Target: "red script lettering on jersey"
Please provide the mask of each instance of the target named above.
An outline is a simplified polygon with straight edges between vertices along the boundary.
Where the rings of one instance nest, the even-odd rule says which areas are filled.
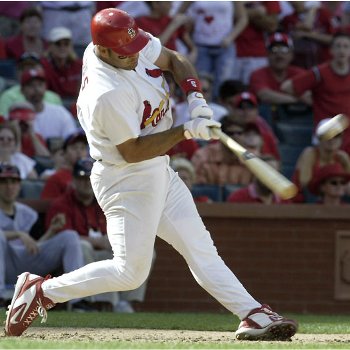
[[[161,100],[159,106],[152,111],[152,107],[149,101],[145,100],[144,102],[143,100],[144,108],[142,121],[140,125],[141,130],[143,129],[150,124],[154,127],[159,123],[169,109],[169,101],[168,99],[166,100]],[[165,104],[166,102],[166,106],[164,106]]]

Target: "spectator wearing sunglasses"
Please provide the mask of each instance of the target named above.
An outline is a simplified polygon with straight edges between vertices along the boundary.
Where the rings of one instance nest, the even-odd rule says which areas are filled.
[[[305,70],[299,67],[291,65],[292,59],[293,61],[294,52],[292,39],[287,34],[276,32],[268,37],[266,44],[268,63],[266,67],[260,68],[254,71],[250,78],[250,89],[259,99],[260,103],[280,105],[281,104],[288,104],[300,102],[311,104],[311,94],[309,91],[298,97],[282,91],[280,88],[281,83],[288,79],[290,79],[299,74],[304,72]]]
[[[315,195],[319,196],[319,203],[331,205],[339,205],[344,204],[343,200],[346,193],[347,186],[350,180],[350,173],[345,171],[343,167],[338,163],[326,165],[318,169],[315,173],[311,181],[309,186],[309,190]]]
[[[45,71],[47,82],[47,87],[58,94],[65,99],[69,98],[76,99],[80,87],[81,77],[82,63],[81,59],[77,57],[72,44],[72,33],[68,28],[62,27],[54,27],[49,33],[48,39],[49,45],[47,53],[47,57],[42,60],[42,63]]]

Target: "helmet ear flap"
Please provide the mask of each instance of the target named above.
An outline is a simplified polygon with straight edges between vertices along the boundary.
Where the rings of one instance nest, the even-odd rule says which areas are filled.
[[[92,18],[91,25],[91,32],[92,40],[95,45],[99,45],[112,50],[117,54],[127,56],[135,54],[144,48],[149,40],[148,35],[143,30],[139,29],[133,17],[132,17],[126,12],[113,8],[108,8],[100,11]]]

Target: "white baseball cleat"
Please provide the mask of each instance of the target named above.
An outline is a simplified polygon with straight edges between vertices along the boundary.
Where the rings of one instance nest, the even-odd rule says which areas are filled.
[[[17,282],[15,286],[15,291],[11,303],[8,308],[5,326],[5,332],[6,336],[19,336],[31,325],[38,315],[42,317],[42,322],[46,322],[47,316],[47,311],[56,305],[48,298],[44,297],[41,286],[43,282],[52,276],[46,276],[45,278],[26,272],[18,276]]]
[[[289,340],[297,332],[297,322],[283,317],[272,311],[272,310],[268,305],[264,304],[259,308],[252,310],[240,323],[235,335],[238,340],[257,340],[284,341]]]

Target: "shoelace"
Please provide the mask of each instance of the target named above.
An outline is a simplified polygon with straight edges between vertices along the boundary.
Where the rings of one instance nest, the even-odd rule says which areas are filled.
[[[47,320],[47,312],[45,308],[42,303],[41,299],[39,299],[37,300],[38,306],[37,311],[39,316],[42,318],[41,323],[45,323]]]

